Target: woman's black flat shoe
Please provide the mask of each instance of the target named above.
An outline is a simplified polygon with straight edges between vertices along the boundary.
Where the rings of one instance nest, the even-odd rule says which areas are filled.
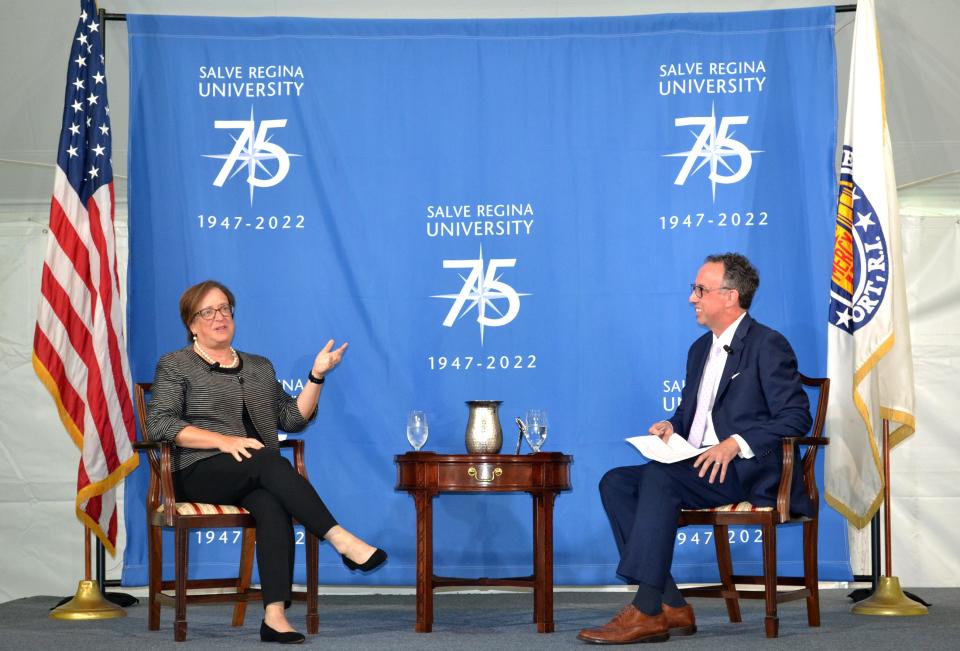
[[[355,562],[344,555],[340,555],[345,566],[351,570],[360,570],[366,572],[374,570],[387,560],[387,554],[384,550],[377,548],[367,561],[361,564]]]
[[[276,642],[282,644],[302,644],[305,640],[305,636],[298,632],[279,632],[269,627],[263,620],[260,630],[261,642]]]

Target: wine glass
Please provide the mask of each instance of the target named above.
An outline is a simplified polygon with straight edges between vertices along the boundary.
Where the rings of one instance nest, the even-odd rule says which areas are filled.
[[[417,451],[421,449],[428,439],[429,430],[426,417],[423,411],[414,410],[408,413],[406,430],[407,438],[412,447]]]
[[[526,427],[525,436],[534,453],[538,453],[547,438],[548,424],[547,414],[545,410],[539,409],[531,409],[526,412],[525,423]]]

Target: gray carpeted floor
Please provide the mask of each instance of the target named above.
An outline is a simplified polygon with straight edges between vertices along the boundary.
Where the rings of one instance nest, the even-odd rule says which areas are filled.
[[[604,624],[629,598],[628,593],[560,592],[555,595],[556,633],[539,636],[531,623],[532,601],[531,594],[494,592],[481,594],[436,594],[434,633],[414,633],[414,596],[321,596],[321,630],[317,636],[308,636],[307,645],[327,649],[443,649],[497,651],[566,648],[592,649],[575,639],[579,628]],[[742,602],[744,623],[729,624],[722,600],[693,599],[700,631],[692,637],[675,637],[666,644],[683,649],[830,649],[960,649],[960,589],[926,589],[914,591],[934,604],[926,617],[868,617],[851,615],[845,589],[822,591],[822,627],[807,628],[803,601],[780,605],[780,639],[768,640],[764,637],[762,601]],[[0,604],[0,649],[30,650],[34,649],[115,650],[199,647],[205,649],[263,648],[258,638],[259,608],[251,607],[245,627],[231,629],[229,605],[200,605],[188,608],[188,642],[176,645],[172,638],[172,609],[163,608],[160,631],[152,632],[146,629],[146,609],[143,604],[129,608],[127,618],[88,622],[73,622],[48,619],[49,608],[57,602],[54,597],[33,597]],[[303,625],[303,604],[295,604],[290,612],[293,625]]]

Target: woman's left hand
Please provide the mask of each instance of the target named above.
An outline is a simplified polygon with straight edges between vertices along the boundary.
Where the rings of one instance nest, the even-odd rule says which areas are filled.
[[[322,350],[317,355],[314,361],[312,369],[312,373],[314,377],[321,378],[326,374],[333,370],[341,361],[348,344],[344,343],[338,348],[333,350],[334,340],[330,339]]]

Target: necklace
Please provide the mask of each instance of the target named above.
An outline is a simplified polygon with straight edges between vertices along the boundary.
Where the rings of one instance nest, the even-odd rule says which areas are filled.
[[[196,353],[210,365],[219,364],[220,368],[235,368],[239,363],[239,359],[238,355],[234,349],[230,346],[230,352],[232,356],[231,362],[228,364],[221,364],[212,358],[212,356],[203,349],[197,341],[194,341],[194,349]]]

